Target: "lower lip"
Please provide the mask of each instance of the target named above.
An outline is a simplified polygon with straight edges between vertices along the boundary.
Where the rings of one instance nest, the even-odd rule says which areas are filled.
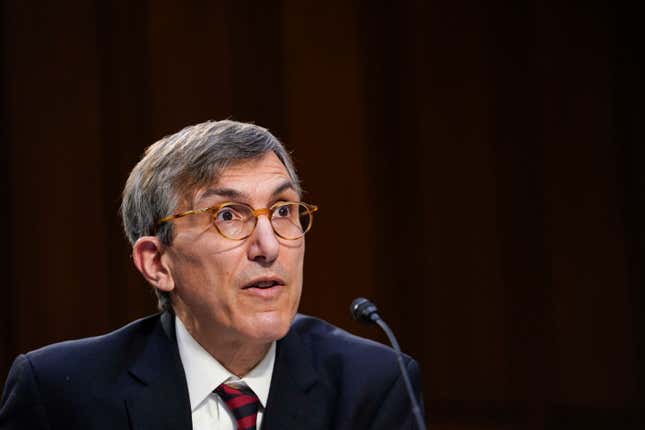
[[[272,299],[277,297],[285,286],[283,285],[277,285],[272,287],[264,288],[247,288],[243,290],[244,293],[254,297],[265,299]]]

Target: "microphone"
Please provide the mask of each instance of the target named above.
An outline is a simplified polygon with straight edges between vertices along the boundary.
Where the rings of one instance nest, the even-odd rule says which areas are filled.
[[[407,370],[404,364],[401,349],[392,331],[378,313],[378,309],[372,302],[365,298],[359,297],[352,301],[350,308],[350,313],[354,319],[368,324],[375,323],[385,332],[395,352],[400,370],[403,377],[406,389],[412,405],[412,411],[416,421],[418,429],[423,430],[427,430],[422,416],[421,411],[413,390]]]
[[[377,307],[371,302],[365,298],[359,297],[353,301],[350,307],[350,311],[352,316],[355,320],[360,321],[367,323],[376,323],[376,321],[381,319],[378,313]]]

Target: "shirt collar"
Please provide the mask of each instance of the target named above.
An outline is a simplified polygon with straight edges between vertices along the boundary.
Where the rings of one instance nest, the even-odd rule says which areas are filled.
[[[242,381],[252,389],[258,398],[262,407],[266,407],[275,359],[276,341],[272,342],[268,352],[260,362],[243,378],[239,378],[228,371],[197,342],[187,330],[179,318],[175,315],[175,328],[179,353],[186,377],[191,407],[192,412],[223,382],[237,382]]]

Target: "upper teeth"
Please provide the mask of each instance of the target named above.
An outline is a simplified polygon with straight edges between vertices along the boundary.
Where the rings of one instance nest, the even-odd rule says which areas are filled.
[[[274,283],[274,281],[261,281],[256,284],[257,287],[263,288],[272,286]]]

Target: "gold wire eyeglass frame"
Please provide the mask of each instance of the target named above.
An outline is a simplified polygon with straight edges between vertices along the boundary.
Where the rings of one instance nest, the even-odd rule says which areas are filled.
[[[283,202],[278,202],[268,208],[261,208],[255,209],[245,203],[228,202],[212,207],[191,210],[168,216],[161,219],[157,222],[157,227],[164,223],[195,214],[211,213],[214,218],[223,208],[231,206],[243,206],[249,209],[255,221],[252,228],[249,233],[239,238],[230,237],[222,232],[214,221],[211,222],[220,235],[228,239],[235,240],[244,240],[253,234],[257,225],[257,220],[260,215],[265,215],[269,220],[275,234],[280,237],[287,240],[295,240],[301,238],[310,230],[313,223],[313,213],[319,210],[318,206],[302,202],[285,201]],[[304,208],[309,215],[310,219],[306,228],[298,237],[287,237],[281,234],[276,230],[272,220],[275,210],[281,207],[291,205],[297,205]]]

